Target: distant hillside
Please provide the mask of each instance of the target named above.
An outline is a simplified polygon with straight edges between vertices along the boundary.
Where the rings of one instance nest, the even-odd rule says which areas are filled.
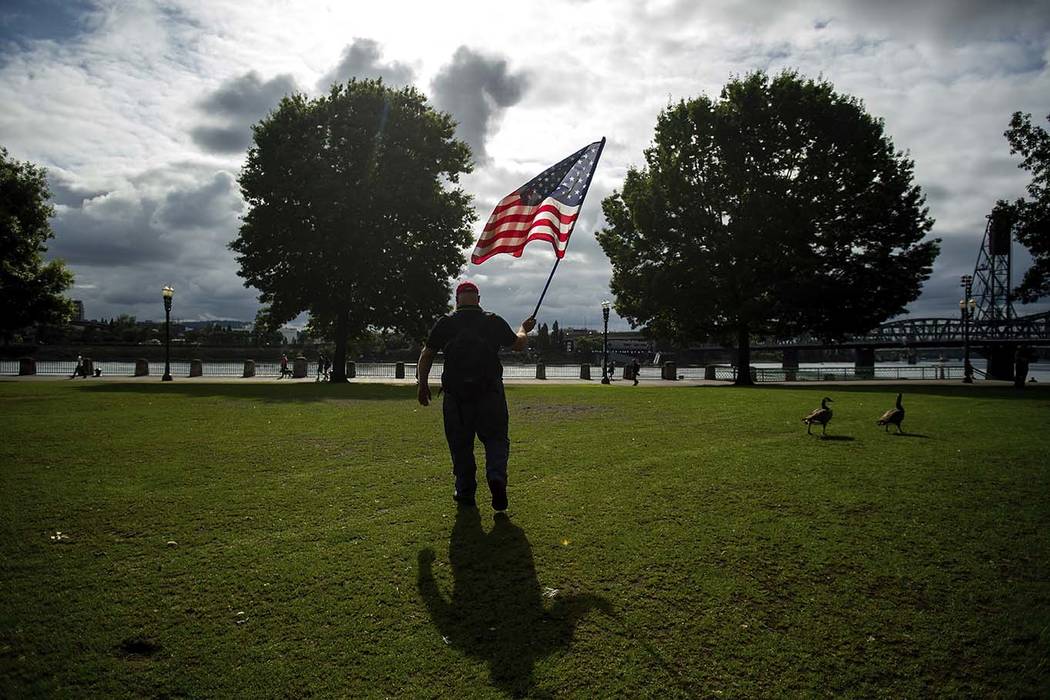
[[[214,325],[223,327],[230,326],[233,330],[242,329],[251,329],[254,323],[250,321],[227,319],[216,319],[214,320],[184,321],[180,320],[178,324],[190,329],[198,329]]]

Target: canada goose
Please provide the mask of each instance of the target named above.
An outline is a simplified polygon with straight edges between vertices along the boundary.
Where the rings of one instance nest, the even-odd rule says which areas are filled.
[[[905,416],[905,411],[902,405],[902,394],[898,392],[895,408],[886,411],[877,422],[877,425],[884,425],[887,433],[888,431],[888,426],[892,424],[897,426],[899,433],[903,433],[901,424]]]
[[[807,434],[811,434],[811,426],[815,423],[821,424],[823,428],[822,434],[826,434],[826,426],[832,417],[832,411],[826,404],[833,403],[832,399],[826,397],[822,399],[820,408],[813,411],[808,415],[802,419],[802,422],[807,424]]]

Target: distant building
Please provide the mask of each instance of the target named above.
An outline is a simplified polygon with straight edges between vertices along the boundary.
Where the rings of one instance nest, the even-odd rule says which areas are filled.
[[[84,306],[82,300],[72,299],[73,311],[72,321],[84,321]]]

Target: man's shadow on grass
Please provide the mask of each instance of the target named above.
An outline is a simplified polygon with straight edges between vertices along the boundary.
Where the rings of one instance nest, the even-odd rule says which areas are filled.
[[[492,684],[513,697],[534,693],[533,667],[537,660],[569,645],[578,621],[593,608],[612,614],[611,605],[603,598],[591,595],[551,594],[547,606],[537,578],[530,544],[524,532],[504,514],[497,514],[493,529],[487,533],[482,529],[480,512],[475,508],[459,508],[450,538],[449,551],[453,581],[451,600],[446,600],[437,586],[431,567],[436,555],[429,548],[419,552],[418,588],[437,628],[447,644],[471,656],[488,662]]]

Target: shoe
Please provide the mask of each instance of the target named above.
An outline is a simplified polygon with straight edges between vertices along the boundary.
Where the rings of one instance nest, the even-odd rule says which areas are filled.
[[[474,496],[461,496],[457,493],[453,493],[453,498],[461,508],[476,508],[476,502]]]
[[[491,504],[493,509],[498,512],[506,511],[508,507],[508,501],[505,482],[492,480],[488,482],[492,496]]]

